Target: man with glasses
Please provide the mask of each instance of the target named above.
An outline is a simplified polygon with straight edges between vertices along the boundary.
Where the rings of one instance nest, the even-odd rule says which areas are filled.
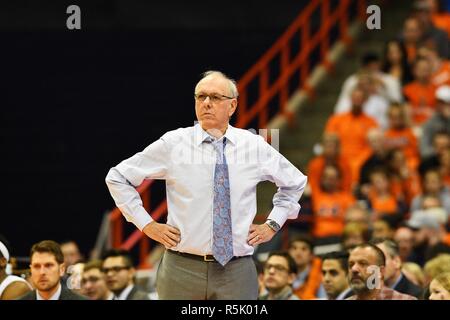
[[[297,267],[295,262],[288,252],[283,252],[282,251],[269,253],[269,257],[264,266],[264,285],[268,293],[260,297],[260,300],[299,300],[298,296],[295,295],[292,290],[292,284],[295,279],[297,272]]]
[[[198,122],[195,126],[168,132],[141,152],[126,160],[110,170],[106,178],[106,182],[117,206],[128,220],[132,222],[150,238],[163,244],[167,249],[159,266],[156,283],[159,299],[256,299],[258,290],[257,276],[252,257],[254,246],[269,241],[287,220],[297,218],[300,207],[298,201],[308,180],[302,173],[261,137],[248,131],[232,127],[228,122],[238,106],[238,93],[235,81],[218,71],[205,72],[195,87],[195,110]],[[148,215],[135,188],[146,179],[166,179],[168,210],[167,223],[158,223]],[[279,186],[273,200],[274,207],[266,222],[260,225],[252,225],[256,212],[256,184],[267,180]]]
[[[108,289],[114,293],[114,296],[112,300],[149,300],[149,296],[148,293],[141,291],[135,286],[134,281],[135,269],[133,265],[132,260],[127,251],[117,249],[113,249],[105,254],[103,263],[102,270],[106,277],[106,282]]]
[[[81,280],[82,294],[87,296],[92,300],[111,300],[114,298],[114,294],[108,289],[105,278],[105,275],[102,271],[102,266],[103,262],[100,260],[94,260],[85,264],[82,273]]]

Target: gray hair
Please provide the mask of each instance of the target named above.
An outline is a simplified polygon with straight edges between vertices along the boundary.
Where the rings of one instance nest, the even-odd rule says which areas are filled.
[[[231,94],[231,95],[233,98],[237,98],[239,95],[237,87],[237,84],[235,80],[227,76],[227,75],[220,71],[213,70],[209,70],[207,71],[202,73],[201,75],[201,79],[200,81],[205,78],[212,75],[217,75],[222,77],[228,81],[229,83],[229,87]]]

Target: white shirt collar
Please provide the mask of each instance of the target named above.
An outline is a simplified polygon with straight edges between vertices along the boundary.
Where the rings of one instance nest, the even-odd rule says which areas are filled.
[[[129,285],[119,294],[120,295],[115,297],[115,300],[126,300],[129,294],[133,288],[135,286],[132,284]]]
[[[61,284],[59,282],[58,287],[57,291],[48,299],[45,299],[40,295],[38,290],[36,290],[36,300],[59,300],[61,294],[62,288]]]
[[[339,294],[336,298],[336,300],[344,300],[344,298],[351,290],[351,289],[349,286],[348,288]]]
[[[200,145],[202,143],[211,136],[201,127],[199,123],[196,123],[194,127],[194,134],[196,145]],[[227,140],[233,144],[237,143],[236,142],[234,131],[234,127],[233,127],[229,124],[228,123],[228,127],[224,135],[224,137],[228,139]]]

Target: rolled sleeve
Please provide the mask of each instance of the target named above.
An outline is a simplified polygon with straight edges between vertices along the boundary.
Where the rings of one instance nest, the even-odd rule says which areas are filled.
[[[111,168],[108,173],[105,180],[111,195],[116,205],[120,209],[126,220],[135,224],[137,228],[142,231],[145,226],[153,220],[143,206],[141,198],[136,189],[145,179],[165,179],[168,171],[168,156],[167,147],[164,140],[160,139],[150,145],[146,149],[123,161],[115,167]]]
[[[282,155],[263,140],[263,160],[261,163],[261,179],[272,181],[277,185],[278,189],[273,198],[273,204],[274,206],[268,218],[274,220],[281,226],[283,226],[287,219],[294,219],[298,217],[300,206],[298,202],[303,192],[307,182],[307,177],[302,173]]]

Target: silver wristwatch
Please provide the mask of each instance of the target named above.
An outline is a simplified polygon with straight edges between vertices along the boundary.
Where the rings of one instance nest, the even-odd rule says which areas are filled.
[[[266,222],[266,223],[270,228],[276,232],[278,232],[281,228],[279,224],[276,221],[269,219]]]

